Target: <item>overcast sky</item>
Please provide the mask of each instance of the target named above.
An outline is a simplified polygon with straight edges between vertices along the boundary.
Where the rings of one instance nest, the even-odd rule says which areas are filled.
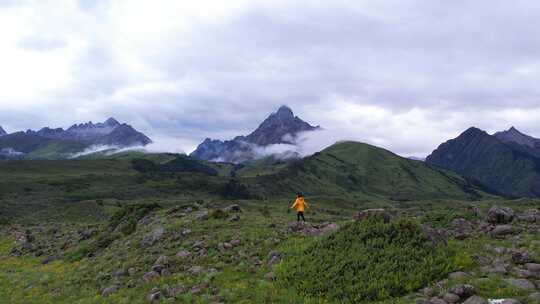
[[[540,1],[459,0],[393,1],[277,1],[232,0],[222,1],[124,1],[120,0],[48,1],[0,0],[0,124],[9,132],[45,126],[66,127],[77,122],[102,121],[111,116],[131,124],[171,150],[188,152],[206,137],[225,139],[250,132],[270,113],[283,104],[289,105],[302,119],[328,129],[327,141],[350,139],[373,143],[403,155],[427,155],[442,142],[457,135],[470,126],[477,126],[491,132],[508,128],[512,125],[529,134],[540,135]]]

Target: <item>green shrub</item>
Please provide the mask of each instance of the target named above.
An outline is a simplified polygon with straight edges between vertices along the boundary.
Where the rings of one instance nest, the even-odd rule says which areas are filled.
[[[337,232],[315,241],[307,246],[303,246],[286,254],[284,261],[275,268],[278,284],[285,287],[291,286],[305,297],[321,297],[332,302],[346,302],[359,303],[383,300],[407,294],[429,284],[455,269],[452,249],[442,245],[434,246],[426,238],[419,224],[408,220],[398,220],[388,223],[378,220],[372,220],[347,224]]]
[[[221,209],[215,209],[210,212],[210,217],[214,219],[224,219],[228,217],[228,213]]]

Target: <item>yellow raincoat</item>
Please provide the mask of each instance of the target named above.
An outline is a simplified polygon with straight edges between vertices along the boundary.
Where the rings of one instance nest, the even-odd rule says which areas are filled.
[[[308,208],[308,204],[307,203],[304,199],[304,197],[298,197],[294,203],[291,207],[291,208],[296,210],[298,212],[304,212],[305,208]]]

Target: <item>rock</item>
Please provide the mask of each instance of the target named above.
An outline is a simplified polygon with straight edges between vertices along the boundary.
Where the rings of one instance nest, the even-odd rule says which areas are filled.
[[[187,289],[184,285],[180,284],[178,284],[167,288],[166,292],[168,297],[172,298],[176,298],[183,294],[187,291]]]
[[[163,276],[164,277],[172,275],[171,274],[171,272],[166,268],[164,269],[162,269],[160,273],[162,277]]]
[[[517,251],[512,253],[512,261],[516,264],[524,264],[532,262],[529,252],[525,251]]]
[[[475,291],[473,286],[468,284],[459,284],[454,286],[449,289],[449,293],[452,293],[464,299],[469,297],[473,295]]]
[[[268,272],[270,273],[265,274],[264,278],[270,281],[272,281],[274,278],[274,273],[272,272]]]
[[[50,256],[46,257],[43,261],[42,259],[41,264],[43,264],[44,265],[49,263],[55,260],[57,258],[53,256]]]
[[[466,300],[463,304],[488,304],[488,301],[485,299],[481,297],[477,296],[472,296]]]
[[[517,288],[525,290],[535,290],[536,287],[535,286],[532,282],[526,279],[521,279],[509,278],[503,280],[507,282],[507,283]]]
[[[234,247],[236,247],[240,245],[241,243],[242,242],[238,239],[233,239],[235,240],[231,240],[229,243]]]
[[[534,273],[540,273],[540,264],[536,263],[526,263],[525,266],[526,269]]]
[[[151,271],[154,271],[158,273],[161,273],[162,270],[166,268],[162,265],[153,265],[151,269],[153,270]]]
[[[442,244],[444,245],[447,244],[447,237],[446,233],[442,230],[438,229],[435,229],[426,225],[422,225],[422,229],[424,234],[429,241],[435,246]]]
[[[518,268],[515,268],[513,271],[516,277],[521,278],[529,278],[533,277],[533,273],[527,270],[522,269]]]
[[[203,267],[199,266],[193,266],[187,271],[192,275],[198,275],[203,271]]]
[[[510,208],[506,207],[494,206],[489,209],[489,210],[486,218],[487,222],[494,224],[506,224],[511,223],[514,217],[514,211]]]
[[[277,251],[271,251],[268,256],[268,264],[267,262],[268,267],[271,267],[277,263],[281,261],[281,253]]]
[[[320,234],[325,234],[331,232],[339,230],[339,225],[335,223],[328,223],[319,228],[319,231],[322,233]]]
[[[165,267],[170,265],[169,262],[169,258],[166,256],[163,255],[159,257],[158,258],[154,263],[154,265],[161,265]]]
[[[467,238],[471,235],[473,228],[471,223],[465,219],[461,218],[457,218],[452,221],[452,225],[453,229],[454,237],[459,240],[463,240]]]
[[[496,253],[500,255],[504,254],[508,252],[508,249],[504,247],[496,247],[492,249],[496,252],[494,253]]]
[[[195,295],[199,294],[204,290],[208,288],[210,286],[206,283],[202,283],[202,284],[197,285],[193,287],[192,288],[190,291],[191,294]]]
[[[502,301],[501,304],[521,304],[521,302],[515,299],[506,299]]]
[[[514,232],[513,229],[512,225],[496,225],[494,229],[490,231],[490,236],[494,238],[503,238],[508,235],[512,234]]]
[[[459,272],[454,272],[449,274],[449,278],[452,279],[456,280],[465,279],[470,277],[470,275],[464,272],[458,271]]]
[[[205,242],[201,240],[200,240],[193,242],[192,248],[196,251],[198,251],[205,248],[206,246]]]
[[[162,297],[162,294],[160,290],[156,287],[154,287],[150,292],[147,298],[149,303],[158,303]]]
[[[434,296],[435,292],[432,288],[428,287],[426,287],[422,289],[421,288],[420,293],[422,293],[424,296],[428,297],[430,297]]]
[[[151,271],[146,273],[143,275],[143,279],[146,283],[147,282],[151,281],[157,278],[159,278],[160,274],[158,272],[154,271]]]
[[[242,210],[238,204],[232,204],[225,208],[224,209],[225,212],[242,212]]]
[[[137,224],[139,226],[143,226],[148,225],[151,221],[151,217],[153,216],[149,215],[144,216],[142,219],[140,219]]]
[[[428,299],[424,298],[418,298],[416,299],[415,300],[415,304],[431,304],[431,303]]]
[[[144,246],[151,246],[157,241],[163,237],[165,230],[163,227],[158,227],[148,234],[144,236],[141,242],[141,245]]]
[[[390,221],[391,217],[389,213],[384,209],[380,208],[376,209],[368,209],[360,211],[353,216],[354,221],[362,221],[370,218],[374,218],[381,219],[386,223]]]
[[[479,208],[476,206],[468,206],[467,209],[470,213],[476,217],[480,217],[481,216],[481,212],[480,208]]]
[[[529,295],[527,299],[528,299],[531,304],[536,304],[540,303],[540,292],[534,292]]]
[[[132,267],[131,266],[128,270],[128,274],[129,276],[133,276],[135,275],[137,271],[136,272],[136,268]]]
[[[458,303],[460,301],[460,297],[458,295],[451,293],[446,293],[443,297],[444,300],[449,303]]]
[[[207,211],[202,211],[200,212],[195,215],[195,219],[200,220],[208,220],[209,218],[209,212]]]
[[[240,216],[235,214],[228,218],[228,221],[233,222],[235,222],[240,220]]]
[[[540,211],[536,209],[532,209],[525,211],[523,215],[518,216],[518,219],[525,222],[530,223],[540,222]]]
[[[101,296],[103,297],[107,297],[113,293],[117,291],[118,287],[116,286],[111,286],[106,288],[102,291]]]
[[[190,234],[191,232],[191,230],[189,229],[184,229],[181,231],[181,235],[184,236],[186,236]]]
[[[191,255],[190,251],[182,250],[180,251],[176,254],[176,258],[177,257],[181,259],[185,259],[190,257]]]
[[[430,298],[430,303],[433,304],[449,304],[446,301],[440,298],[432,298],[431,300]]]

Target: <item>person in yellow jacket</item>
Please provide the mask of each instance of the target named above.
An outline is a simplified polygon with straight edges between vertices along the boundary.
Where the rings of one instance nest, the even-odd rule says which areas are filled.
[[[295,209],[297,212],[297,221],[300,221],[300,217],[305,222],[304,214],[305,208],[308,208],[308,205],[304,198],[304,196],[300,193],[299,193],[294,203],[291,207],[291,209]]]

